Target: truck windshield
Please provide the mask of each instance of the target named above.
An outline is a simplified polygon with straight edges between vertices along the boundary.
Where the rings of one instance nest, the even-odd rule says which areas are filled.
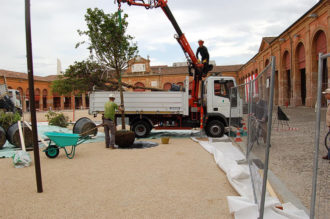
[[[16,99],[21,105],[21,96],[19,91],[16,91]]]
[[[215,96],[219,96],[229,98],[229,92],[230,88],[234,86],[234,84],[232,80],[228,81],[222,80],[215,80],[214,83],[214,94]]]

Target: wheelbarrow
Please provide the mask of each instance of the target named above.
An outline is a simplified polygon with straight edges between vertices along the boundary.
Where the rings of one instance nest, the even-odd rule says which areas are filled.
[[[59,154],[59,149],[64,149],[67,158],[72,159],[75,155],[76,146],[86,141],[91,138],[89,135],[83,136],[83,135],[67,133],[53,132],[45,132],[47,133],[43,133],[49,138],[49,143],[48,147],[42,152],[45,152],[46,156],[50,158],[56,158]]]

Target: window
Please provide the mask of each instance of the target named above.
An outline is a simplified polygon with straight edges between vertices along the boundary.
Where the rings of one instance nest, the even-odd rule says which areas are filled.
[[[145,64],[133,64],[132,67],[132,72],[145,72],[146,71]]]
[[[229,98],[229,94],[230,90],[234,85],[234,82],[231,80],[227,81],[223,80],[215,80],[214,83],[214,95],[216,96],[220,96]]]
[[[228,90],[227,90],[225,85],[227,85],[222,81],[217,80],[215,81],[214,82],[214,95],[216,96],[220,96],[227,97],[228,95]]]

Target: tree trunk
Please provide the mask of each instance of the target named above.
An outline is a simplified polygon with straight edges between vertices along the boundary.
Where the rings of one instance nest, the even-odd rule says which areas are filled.
[[[123,91],[121,78],[121,74],[120,70],[117,69],[117,74],[119,79],[118,81],[120,92],[120,100],[121,104],[120,105],[122,109],[124,109],[124,100]],[[125,114],[124,110],[122,110],[121,113],[122,125],[122,129],[125,130],[126,130],[125,119]]]

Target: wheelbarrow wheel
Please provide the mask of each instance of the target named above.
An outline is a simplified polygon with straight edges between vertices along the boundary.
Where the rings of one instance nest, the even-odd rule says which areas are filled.
[[[59,152],[59,151],[58,147],[51,145],[53,146],[48,146],[45,152],[46,156],[50,158],[56,158],[58,156]]]

